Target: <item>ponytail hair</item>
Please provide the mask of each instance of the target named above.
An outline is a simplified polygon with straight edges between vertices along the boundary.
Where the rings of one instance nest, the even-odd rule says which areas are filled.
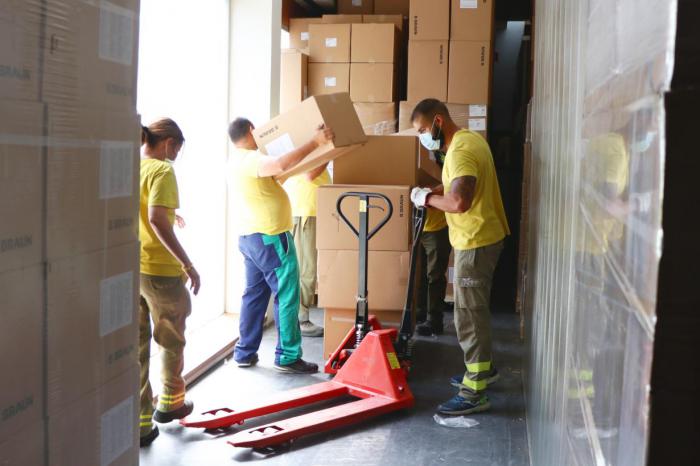
[[[176,143],[180,145],[184,143],[185,139],[180,127],[171,118],[163,118],[154,122],[147,126],[141,126],[141,141],[142,145],[146,145],[150,148],[153,148],[161,142],[170,138],[174,139]]]

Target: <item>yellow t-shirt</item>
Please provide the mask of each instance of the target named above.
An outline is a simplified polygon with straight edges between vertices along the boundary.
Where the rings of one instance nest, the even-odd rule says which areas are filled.
[[[291,201],[292,213],[293,217],[315,217],[317,213],[317,195],[318,187],[331,184],[331,178],[328,170],[324,170],[324,172],[312,181],[308,181],[305,175],[301,175],[290,178],[284,185]]]
[[[434,232],[439,231],[447,227],[447,223],[444,211],[428,207],[427,211],[427,215],[426,222],[424,228],[424,232]]]
[[[458,250],[468,250],[497,243],[510,233],[502,201],[493,158],[487,142],[481,135],[467,130],[460,130],[454,136],[447,153],[442,174],[443,183],[445,192],[449,192],[454,179],[465,176],[472,176],[476,178],[475,192],[471,207],[467,212],[460,214],[446,213],[451,245]]]
[[[168,217],[172,226],[175,219],[175,211],[179,206],[178,187],[174,171],[171,165],[167,162],[149,158],[141,159],[140,172],[140,202],[139,237],[141,245],[140,263],[141,273],[156,276],[176,277],[183,274],[182,268],[179,262],[165,247],[156,235],[150,224],[148,216],[148,209],[151,205],[169,208]]]
[[[236,149],[232,157],[232,165],[233,183],[239,199],[240,215],[238,219],[240,223],[240,234],[245,235],[256,233],[275,235],[293,230],[293,226],[291,206],[288,196],[280,184],[272,177],[258,177],[258,168],[261,160],[268,156],[254,150]]]

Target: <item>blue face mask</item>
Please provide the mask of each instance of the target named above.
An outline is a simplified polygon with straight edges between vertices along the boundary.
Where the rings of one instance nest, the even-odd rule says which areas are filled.
[[[427,150],[432,151],[436,151],[440,149],[442,145],[442,138],[440,137],[441,129],[439,127],[437,135],[434,135],[435,129],[435,117],[430,130],[420,134],[419,137],[421,143]]]

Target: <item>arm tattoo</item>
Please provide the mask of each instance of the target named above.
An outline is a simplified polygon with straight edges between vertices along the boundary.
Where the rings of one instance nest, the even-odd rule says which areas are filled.
[[[477,179],[472,176],[463,176],[454,179],[451,184],[450,193],[458,196],[467,207],[467,209],[470,208],[475,194],[476,183]]]

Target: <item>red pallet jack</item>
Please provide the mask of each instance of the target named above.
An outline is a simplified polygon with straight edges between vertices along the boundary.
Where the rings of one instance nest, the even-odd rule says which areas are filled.
[[[221,429],[240,424],[249,419],[336,398],[351,396],[357,400],[236,433],[227,442],[236,447],[245,447],[263,450],[280,446],[299,437],[353,424],[375,416],[413,406],[414,398],[406,382],[406,375],[410,366],[411,340],[413,329],[413,292],[418,248],[425,221],[425,209],[418,209],[414,223],[414,232],[406,302],[399,331],[392,329],[382,329],[379,320],[369,314],[367,295],[368,242],[389,220],[393,214],[392,202],[385,196],[377,193],[349,192],[341,195],[336,203],[339,216],[359,238],[359,267],[356,323],[326,364],[325,371],[336,375],[329,381],[280,393],[261,403],[254,403],[235,410],[227,408],[216,409],[180,421],[183,426],[196,428]],[[343,213],[342,204],[346,198],[359,198],[359,229],[355,228]],[[369,210],[374,209],[385,210],[379,205],[371,205],[371,200],[382,200],[386,207],[386,214],[376,227],[369,232]]]

